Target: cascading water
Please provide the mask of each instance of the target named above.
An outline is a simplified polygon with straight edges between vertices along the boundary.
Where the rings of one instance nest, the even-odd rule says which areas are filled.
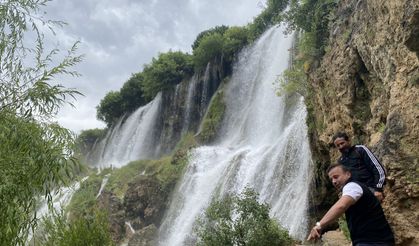
[[[138,109],[128,117],[122,117],[116,125],[110,129],[104,139],[94,145],[87,157],[87,162],[91,165],[99,168],[114,167],[121,167],[131,161],[142,159],[152,159],[171,152],[184,133],[191,131],[195,131],[198,126],[197,123],[201,120],[208,105],[211,97],[220,83],[219,76],[211,76],[211,72],[217,72],[217,68],[214,68],[208,65],[204,75],[196,74],[189,80],[178,84],[173,92],[167,91],[160,93],[148,104]]]
[[[153,139],[154,138],[152,129],[159,110],[161,99],[161,94],[159,93],[153,101],[138,109],[123,122],[123,117],[116,125],[99,144],[99,145],[92,154],[88,158],[90,163],[101,168],[111,167],[120,167],[133,160],[150,158],[155,156],[155,151],[153,147],[154,142]]]
[[[159,245],[188,245],[194,243],[193,227],[197,217],[201,215],[213,197],[219,197],[231,193],[241,193],[246,186],[255,189],[260,195],[260,200],[269,203],[271,207],[271,215],[279,221],[281,225],[287,228],[292,236],[302,240],[306,233],[309,177],[311,158],[305,122],[306,112],[303,99],[297,96],[285,98],[276,96],[273,84],[280,73],[288,67],[288,56],[292,41],[290,37],[284,37],[281,27],[274,27],[269,30],[252,46],[241,53],[230,80],[225,89],[226,112],[218,140],[214,145],[199,147],[191,151],[189,165],[174,195],[159,232]]]

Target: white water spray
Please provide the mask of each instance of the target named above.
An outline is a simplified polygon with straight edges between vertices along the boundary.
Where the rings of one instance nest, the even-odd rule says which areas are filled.
[[[215,145],[196,148],[191,153],[189,166],[175,193],[160,230],[160,245],[189,245],[195,242],[193,227],[197,217],[201,215],[213,197],[220,197],[226,194],[242,192],[246,186],[255,189],[260,195],[261,201],[269,203],[271,207],[271,215],[279,221],[281,225],[287,228],[292,236],[301,239],[306,235],[309,176],[311,159],[305,122],[306,112],[302,97],[290,102],[286,98],[276,97],[273,85],[276,79],[288,66],[289,49],[292,42],[291,37],[284,37],[282,28],[274,27],[269,30],[251,47],[241,53],[230,81],[225,89],[226,111],[219,138]]]
[[[95,148],[95,152],[89,158],[89,162],[100,168],[113,167],[120,167],[134,160],[152,158],[155,154],[153,130],[153,124],[157,116],[161,100],[161,93],[159,93],[154,100],[137,110],[125,120],[121,119],[116,125],[99,144],[99,146]]]

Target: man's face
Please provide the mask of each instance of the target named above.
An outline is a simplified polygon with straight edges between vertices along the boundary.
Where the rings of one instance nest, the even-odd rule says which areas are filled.
[[[350,142],[346,140],[343,138],[336,138],[334,142],[335,147],[339,149],[340,152],[342,153],[349,149],[351,146],[350,147]]]
[[[351,176],[351,173],[343,170],[342,167],[338,166],[329,171],[328,175],[331,181],[336,189],[341,190],[343,187],[347,182]]]

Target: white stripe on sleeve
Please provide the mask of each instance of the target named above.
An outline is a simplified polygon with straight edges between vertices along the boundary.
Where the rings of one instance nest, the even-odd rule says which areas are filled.
[[[378,171],[379,175],[379,180],[377,184],[376,183],[377,188],[382,188],[385,180],[385,173],[382,167],[379,162],[373,154],[366,146],[362,145],[357,145],[354,147],[360,147],[364,149]]]

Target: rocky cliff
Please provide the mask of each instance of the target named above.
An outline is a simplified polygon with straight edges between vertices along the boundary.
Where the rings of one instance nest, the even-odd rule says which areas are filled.
[[[361,143],[370,147],[386,168],[388,177],[385,193],[386,197],[383,204],[388,218],[395,232],[398,245],[419,245],[419,181],[418,177],[419,97],[419,2],[415,0],[344,0],[339,2],[330,25],[329,45],[326,49],[326,54],[317,62],[308,67],[309,83],[313,93],[308,100],[313,107],[313,116],[315,120],[315,129],[311,134],[311,140],[318,170],[315,184],[316,188],[325,187],[327,182],[323,173],[326,166],[337,159],[339,152],[331,148],[331,137],[336,131],[343,130],[354,136],[352,143]],[[313,201],[318,208],[327,201],[330,196],[324,188],[318,190],[320,199]]]

